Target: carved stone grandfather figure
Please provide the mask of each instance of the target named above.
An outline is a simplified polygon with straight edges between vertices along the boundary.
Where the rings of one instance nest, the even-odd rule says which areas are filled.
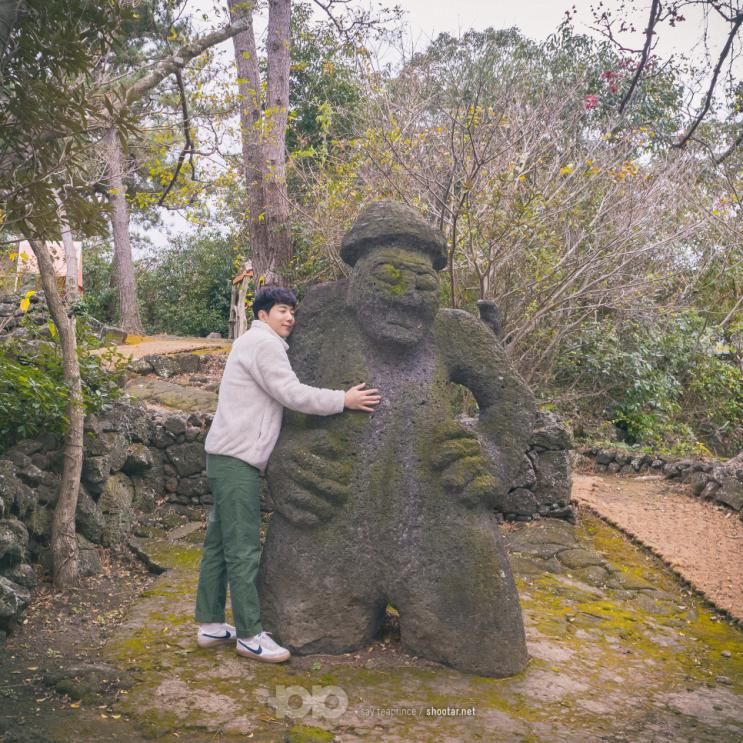
[[[380,629],[388,603],[399,611],[402,646],[407,652],[480,675],[507,676],[523,670],[527,657],[520,603],[491,504],[508,491],[522,461],[534,423],[535,407],[531,392],[513,370],[499,341],[483,323],[464,311],[440,309],[438,273],[447,263],[444,238],[411,208],[392,202],[379,202],[365,209],[344,239],[341,256],[353,269],[351,278],[315,287],[301,304],[289,355],[302,382],[341,390],[361,379],[380,390],[383,399],[374,415],[348,414],[322,419],[289,414],[267,475],[277,511],[270,522],[259,579],[264,624],[276,628],[281,642],[298,654],[347,652],[367,645]],[[479,419],[471,428],[457,421],[451,400],[451,381],[471,390],[479,406]]]

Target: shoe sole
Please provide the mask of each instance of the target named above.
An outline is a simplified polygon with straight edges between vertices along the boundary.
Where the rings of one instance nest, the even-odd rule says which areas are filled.
[[[209,648],[224,645],[230,644],[235,642],[235,638],[216,639],[214,638],[205,638],[197,637],[197,643],[198,647],[203,648]]]
[[[248,651],[237,648],[236,651],[238,655],[252,659],[260,662],[269,663],[279,663],[288,660],[292,655],[288,652],[284,655],[268,657],[268,656],[253,654]]]

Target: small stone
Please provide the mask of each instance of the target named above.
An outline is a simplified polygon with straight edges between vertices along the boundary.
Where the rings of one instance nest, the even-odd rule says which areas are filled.
[[[730,658],[732,655],[731,651],[727,650],[723,650],[721,653],[722,656],[726,658]]]

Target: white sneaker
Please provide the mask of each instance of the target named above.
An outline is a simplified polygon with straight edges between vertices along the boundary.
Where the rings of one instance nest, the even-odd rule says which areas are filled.
[[[252,658],[262,662],[275,663],[282,662],[290,658],[290,653],[287,649],[280,646],[270,637],[270,633],[264,631],[250,638],[244,639],[237,638],[236,651],[239,655]]]
[[[227,644],[236,639],[236,629],[231,625],[225,623],[220,625],[202,625],[199,629],[197,636],[197,645],[202,648],[207,648]]]

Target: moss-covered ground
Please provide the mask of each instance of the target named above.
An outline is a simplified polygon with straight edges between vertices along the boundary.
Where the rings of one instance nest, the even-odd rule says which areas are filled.
[[[502,680],[471,676],[403,655],[393,635],[355,653],[339,657],[311,656],[275,666],[240,659],[230,647],[205,650],[196,648],[191,614],[200,552],[195,544],[152,540],[147,546],[156,562],[169,568],[132,608],[128,620],[106,647],[107,660],[131,674],[136,683],[119,701],[118,712],[132,720],[145,738],[194,741],[226,739],[313,741],[479,741],[637,741],[739,741],[743,733],[743,632],[708,608],[659,563],[613,529],[589,515],[575,528],[562,525],[551,534],[548,522],[521,527],[511,536],[518,543],[517,576],[526,621],[530,658],[527,669],[517,677]]]

